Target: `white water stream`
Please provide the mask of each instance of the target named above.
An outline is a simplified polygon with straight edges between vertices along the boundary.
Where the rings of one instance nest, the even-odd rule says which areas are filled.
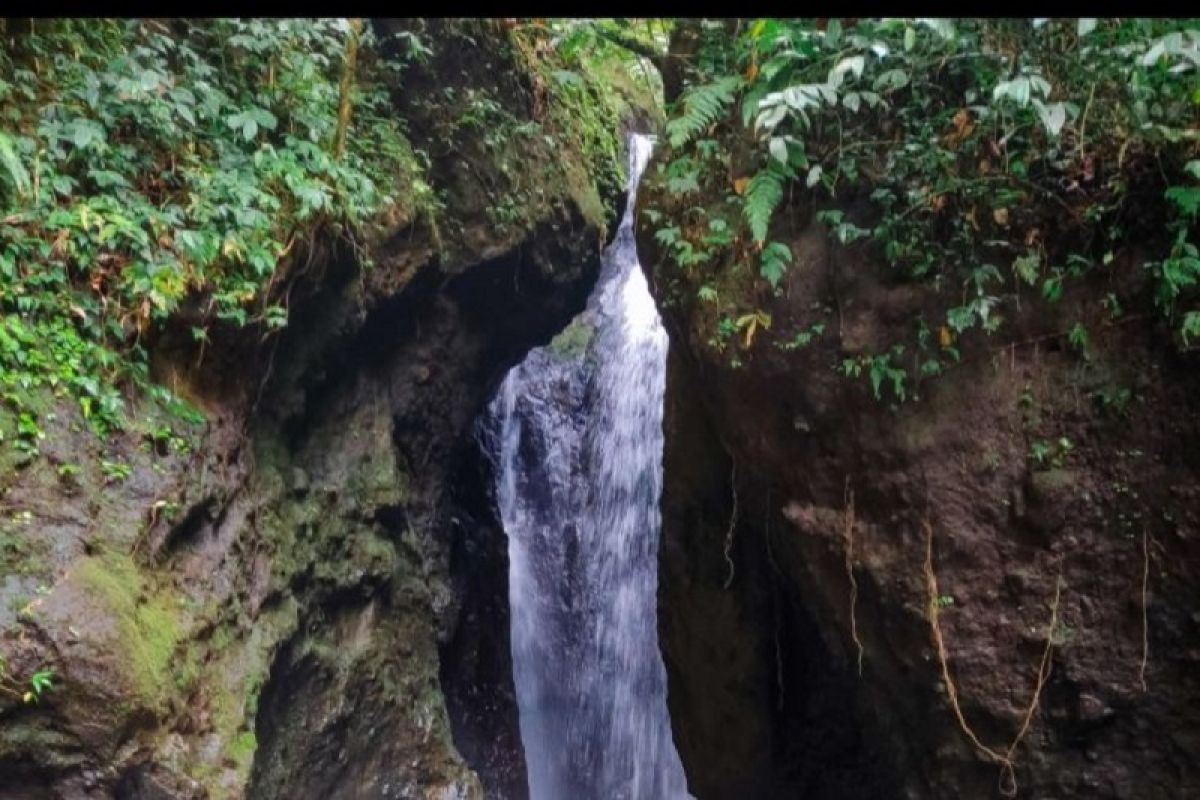
[[[667,714],[665,672],[657,641],[656,596],[663,438],[662,423],[667,338],[638,262],[632,227],[637,185],[653,147],[649,137],[631,138],[628,202],[618,233],[605,252],[602,272],[582,317],[595,329],[584,358],[567,358],[540,347],[509,372],[489,409],[497,468],[496,494],[502,523],[509,538],[511,634],[514,676],[531,800],[676,800],[689,797]]]

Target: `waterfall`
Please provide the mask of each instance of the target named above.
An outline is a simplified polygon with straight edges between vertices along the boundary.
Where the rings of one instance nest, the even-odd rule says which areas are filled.
[[[628,202],[616,236],[605,252],[600,277],[584,311],[572,325],[578,335],[592,331],[583,356],[562,355],[552,347],[536,349],[507,375],[483,422],[496,468],[496,499],[509,545],[512,656],[521,736],[525,751],[531,800],[675,800],[689,797],[679,756],[674,747],[667,710],[665,670],[658,647],[656,603],[663,433],[662,421],[667,339],[637,259],[632,223],[637,185],[652,150],[650,138],[631,137]]]

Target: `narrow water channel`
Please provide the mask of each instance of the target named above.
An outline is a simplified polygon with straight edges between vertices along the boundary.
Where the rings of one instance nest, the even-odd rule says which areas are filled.
[[[508,374],[489,409],[497,468],[496,499],[509,543],[512,656],[522,741],[526,756],[531,800],[598,798],[617,800],[671,800],[688,797],[683,770],[673,742],[667,710],[665,672],[657,641],[656,602],[663,441],[662,422],[667,338],[639,267],[632,228],[637,183],[651,153],[652,140],[635,134],[630,143],[629,196],[623,221],[606,251],[601,275],[581,317],[574,324],[578,344],[568,352],[552,347],[538,348]]]

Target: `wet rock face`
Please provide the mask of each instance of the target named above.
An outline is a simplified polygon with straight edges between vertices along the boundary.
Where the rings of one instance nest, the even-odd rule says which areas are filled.
[[[664,467],[663,537],[660,549],[659,628],[669,685],[668,698],[675,738],[688,776],[689,790],[701,800],[748,797],[881,798],[897,797],[891,769],[874,740],[864,734],[864,710],[857,705],[855,679],[844,649],[823,639],[800,580],[789,573],[789,540],[794,536],[779,509],[779,495],[770,475],[740,451],[724,449],[721,429],[707,411],[706,392],[687,353],[677,347],[668,358]]]
[[[734,369],[708,346],[702,311],[685,298],[663,306],[676,362],[669,379],[660,619],[677,739],[698,798],[733,798],[760,768],[819,797],[992,797],[1005,776],[995,760],[973,745],[950,706],[930,624],[932,599],[962,714],[979,741],[1003,756],[1024,725],[1044,656],[1044,682],[1028,727],[1011,755],[1019,797],[1185,797],[1199,790],[1200,688],[1193,665],[1200,578],[1198,464],[1200,428],[1188,402],[1200,390],[1194,355],[1178,354],[1159,325],[1137,258],[1113,266],[1123,306],[1138,317],[1094,337],[1087,359],[1053,343],[1053,332],[1069,329],[1080,308],[1029,307],[1009,321],[1016,343],[964,342],[962,364],[919,387],[921,400],[893,408],[836,371],[843,359],[901,339],[917,312],[933,313],[930,296],[893,278],[868,250],[837,246],[803,209],[793,207],[789,245],[798,256],[780,296],[760,298],[778,330],[798,329],[814,304],[840,310],[828,334],[805,349],[785,353],[765,334]],[[660,268],[652,229],[638,237],[651,279]],[[931,529],[936,597],[930,598],[925,556]],[[725,559],[734,485],[738,503],[729,563]],[[1097,306],[1109,286],[1095,285],[1078,302]],[[853,781],[873,774],[887,777],[868,791]],[[761,796],[792,796],[782,789],[763,789]]]
[[[27,798],[473,798],[524,783],[507,657],[507,609],[496,584],[465,579],[463,550],[496,544],[487,534],[472,539],[460,510],[479,508],[455,490],[474,420],[506,371],[531,347],[548,342],[581,308],[597,272],[604,225],[594,187],[559,180],[537,197],[513,200],[524,219],[502,231],[491,225],[471,171],[491,174],[480,144],[464,142],[461,159],[436,158],[430,182],[449,198],[438,232],[418,219],[381,232],[370,244],[375,267],[361,271],[352,253],[320,243],[293,289],[289,328],[265,344],[216,337],[202,375],[188,373],[196,353],[177,361],[209,415],[204,441],[193,453],[143,451],[135,434],[108,445],[133,467],[129,480],[104,482],[85,438],[70,436],[67,410],[50,446],[57,460],[3,473],[4,500],[30,510],[30,524],[5,531],[22,549],[0,549],[16,580],[3,580],[4,599],[44,584],[30,613],[4,618],[0,652],[15,675],[47,663],[57,672],[56,686],[37,707],[0,697],[0,796]],[[500,33],[482,23],[430,23],[435,60],[407,76],[414,87],[442,75],[459,87],[490,91],[518,121],[530,117],[529,89],[514,77]],[[396,101],[419,147],[438,134],[434,108],[409,96]],[[536,143],[508,154],[534,173],[574,157]],[[493,701],[479,705],[458,691],[485,674]],[[65,488],[54,472],[61,461],[82,464],[79,486]],[[161,369],[171,372],[179,347],[168,330],[159,343]],[[455,741],[486,730],[494,752]],[[453,38],[465,33],[477,49],[466,57]]]

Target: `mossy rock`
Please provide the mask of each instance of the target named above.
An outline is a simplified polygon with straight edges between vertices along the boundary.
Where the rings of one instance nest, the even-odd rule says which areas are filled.
[[[108,553],[83,558],[75,569],[75,575],[80,585],[111,613],[116,622],[118,641],[115,646],[131,688],[149,708],[161,708],[175,683],[172,677],[175,650],[182,636],[177,604],[171,593],[151,591],[141,572],[127,554]]]
[[[581,318],[577,318],[552,339],[548,347],[551,352],[560,357],[569,360],[577,360],[583,357],[586,353],[596,330],[590,323]]]

